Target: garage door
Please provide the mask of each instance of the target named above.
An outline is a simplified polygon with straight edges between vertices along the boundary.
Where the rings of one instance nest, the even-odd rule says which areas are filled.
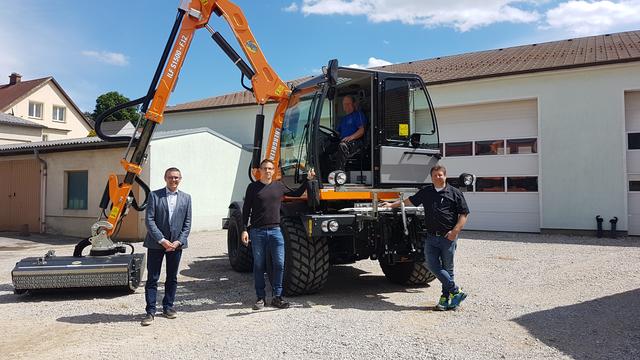
[[[0,206],[0,231],[19,231],[26,225],[30,232],[40,232],[40,163],[36,160],[18,160],[16,161],[4,161],[0,162],[0,197],[2,206]]]
[[[625,112],[627,156],[628,211],[628,231],[629,235],[640,235],[640,92],[629,92],[625,94]]]
[[[450,181],[462,172],[473,172],[477,177],[476,185],[464,193],[472,212],[466,229],[478,230],[540,232],[540,203],[538,189],[539,178],[537,100],[522,100],[515,101],[444,108],[436,109],[444,156],[441,161],[447,168]]]

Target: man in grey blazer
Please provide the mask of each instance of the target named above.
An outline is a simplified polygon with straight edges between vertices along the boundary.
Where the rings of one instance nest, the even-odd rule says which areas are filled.
[[[174,308],[174,303],[177,286],[177,276],[182,250],[188,246],[188,236],[190,232],[192,215],[191,198],[189,194],[178,190],[178,186],[182,178],[179,169],[172,167],[165,171],[164,179],[166,183],[166,187],[150,193],[145,218],[147,233],[143,246],[148,249],[147,258],[147,271],[148,275],[145,287],[146,314],[140,325],[147,326],[152,324],[156,311],[157,284],[160,276],[163,258],[166,257],[166,270],[165,293],[162,303],[164,316],[170,319],[176,318],[177,314]]]

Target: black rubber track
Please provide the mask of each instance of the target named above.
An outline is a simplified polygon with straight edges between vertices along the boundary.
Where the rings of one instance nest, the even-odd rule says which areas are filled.
[[[245,247],[241,242],[242,224],[241,213],[238,211],[234,211],[229,220],[227,239],[229,261],[231,266],[235,271],[242,272],[251,272],[253,268],[253,259],[251,245]]]
[[[326,238],[309,238],[304,227],[299,219],[291,218],[283,218],[281,224],[282,229],[285,242],[285,252],[284,293],[288,296],[311,294],[317,292],[323,287],[327,280],[329,271],[329,250]]]
[[[434,280],[435,276],[430,272],[422,262],[412,262],[398,263],[390,265],[381,259],[380,264],[381,268],[387,279],[394,283],[405,285],[425,285]]]

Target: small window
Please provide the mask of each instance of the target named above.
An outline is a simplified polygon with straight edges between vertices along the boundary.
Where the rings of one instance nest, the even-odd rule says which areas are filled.
[[[500,155],[504,154],[504,140],[490,140],[486,141],[475,141],[475,155]]]
[[[530,154],[537,153],[537,138],[528,138],[526,139],[513,139],[507,140],[507,154]]]
[[[42,137],[42,141],[48,141],[48,134],[43,134]]]
[[[459,187],[460,182],[458,177],[455,178],[447,178],[446,180],[447,184],[448,184],[461,190],[462,191],[473,191],[473,185]]]
[[[538,192],[538,177],[528,176],[530,177],[507,177],[507,192]]]
[[[636,180],[633,180],[629,181],[629,191],[640,191],[640,181]]]
[[[29,117],[33,118],[42,119],[42,109],[43,105],[42,103],[34,102],[29,102]]]
[[[629,133],[628,136],[628,148],[629,150],[633,150],[640,149],[640,133]]]
[[[476,180],[476,192],[504,192],[505,190],[504,181],[504,177],[478,177]]]
[[[52,114],[53,121],[60,122],[65,122],[65,107],[59,106],[55,106],[54,104],[53,109],[53,116]]]
[[[66,197],[67,203],[65,209],[87,209],[88,201],[88,171],[70,171],[66,173],[66,180],[67,185],[66,190],[67,195]]]
[[[459,156],[469,156],[473,155],[472,150],[472,142],[453,142],[451,143],[446,143],[445,146],[446,155],[444,155],[448,157]]]

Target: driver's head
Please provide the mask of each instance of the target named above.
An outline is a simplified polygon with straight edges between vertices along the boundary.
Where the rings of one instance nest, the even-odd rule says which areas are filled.
[[[348,115],[349,114],[355,111],[355,101],[353,96],[351,95],[345,95],[343,99],[342,104],[344,112]]]

